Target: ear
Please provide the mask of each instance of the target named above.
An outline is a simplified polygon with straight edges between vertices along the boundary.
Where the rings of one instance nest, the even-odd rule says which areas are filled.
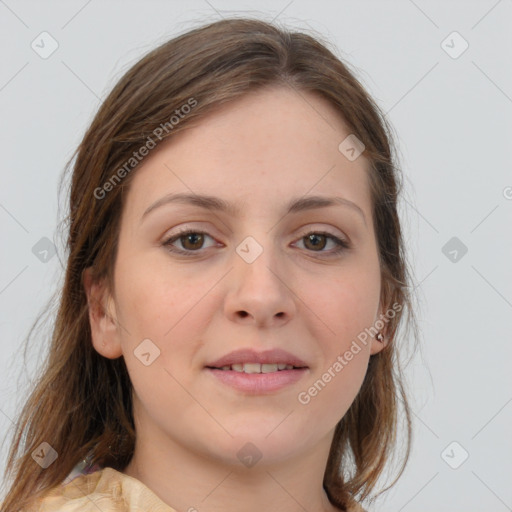
[[[106,358],[115,359],[123,355],[120,340],[120,331],[116,316],[115,305],[104,280],[100,282],[93,281],[92,276],[92,268],[88,267],[83,274],[83,283],[87,298],[92,341],[95,350]]]
[[[374,355],[380,352],[388,346],[390,341],[388,333],[388,324],[383,322],[384,326],[378,331],[382,336],[382,341],[377,340],[377,335],[372,338],[370,352],[371,355]],[[378,324],[378,319],[382,319],[385,315],[384,314],[385,309],[379,308],[379,314],[376,319],[375,324]]]
[[[370,355],[374,355],[382,351],[388,345],[389,341],[387,340],[385,332],[382,331],[383,339],[384,337],[383,341],[379,341],[375,338],[376,337],[372,338],[371,346]]]

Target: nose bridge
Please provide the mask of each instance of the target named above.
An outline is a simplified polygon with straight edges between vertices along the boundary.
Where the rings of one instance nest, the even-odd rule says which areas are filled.
[[[273,287],[277,285],[275,282],[279,258],[279,255],[275,254],[275,249],[269,234],[260,233],[257,240],[254,236],[248,236],[241,241],[235,249],[236,255],[234,263],[238,275],[240,280],[239,285],[248,284],[258,287]]]
[[[232,285],[229,296],[226,302],[227,313],[233,318],[244,318],[249,316],[259,323],[270,322],[276,318],[288,318],[292,316],[295,308],[292,294],[286,283],[285,266],[280,264],[282,259],[269,234],[263,231],[255,236],[248,236],[237,245],[233,257],[234,272],[232,272]]]

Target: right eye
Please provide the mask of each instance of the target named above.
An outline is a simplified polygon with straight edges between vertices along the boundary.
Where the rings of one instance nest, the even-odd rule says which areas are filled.
[[[211,236],[204,232],[195,230],[185,230],[173,235],[161,244],[166,246],[169,251],[181,254],[189,254],[193,252],[197,252],[202,249],[206,238],[214,239]],[[175,242],[179,242],[181,248],[174,246]]]

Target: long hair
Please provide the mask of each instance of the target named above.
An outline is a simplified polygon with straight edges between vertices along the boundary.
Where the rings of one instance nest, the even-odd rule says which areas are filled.
[[[390,127],[381,111],[347,66],[318,37],[277,27],[261,20],[238,18],[219,21],[189,31],[155,48],[129,69],[103,102],[65,170],[72,168],[66,224],[66,249],[67,263],[48,354],[17,420],[4,478],[12,481],[1,511],[17,512],[63,481],[76,465],[89,455],[92,463],[122,471],[133,456],[135,440],[131,382],[123,357],[112,360],[101,356],[92,346],[87,300],[83,283],[83,271],[91,266],[93,280],[105,279],[111,287],[122,211],[126,192],[138,168],[130,157],[150,140],[154,146],[199,121],[209,112],[256,89],[268,86],[285,86],[298,93],[310,92],[323,96],[340,115],[348,127],[364,144],[369,166],[368,175],[382,278],[381,304],[389,308],[394,302],[404,306],[388,323],[386,332],[389,342],[385,349],[370,357],[367,373],[356,399],[336,427],[322,483],[331,502],[342,510],[355,499],[370,498],[395,449],[400,406],[405,420],[406,451],[398,476],[403,472],[410,451],[411,421],[397,350],[401,324],[409,325],[411,306],[408,269],[397,208],[400,181]],[[43,469],[31,456],[41,443],[47,443],[58,453],[58,461]],[[186,113],[176,122],[177,111]]]

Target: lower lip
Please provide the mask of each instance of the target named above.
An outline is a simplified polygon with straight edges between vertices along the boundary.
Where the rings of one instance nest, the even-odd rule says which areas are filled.
[[[205,369],[222,382],[227,385],[240,391],[251,394],[261,394],[279,390],[287,386],[295,383],[303,377],[309,369],[305,368],[290,370],[284,370],[267,373],[256,373],[252,374],[230,370],[223,370],[207,368]]]

